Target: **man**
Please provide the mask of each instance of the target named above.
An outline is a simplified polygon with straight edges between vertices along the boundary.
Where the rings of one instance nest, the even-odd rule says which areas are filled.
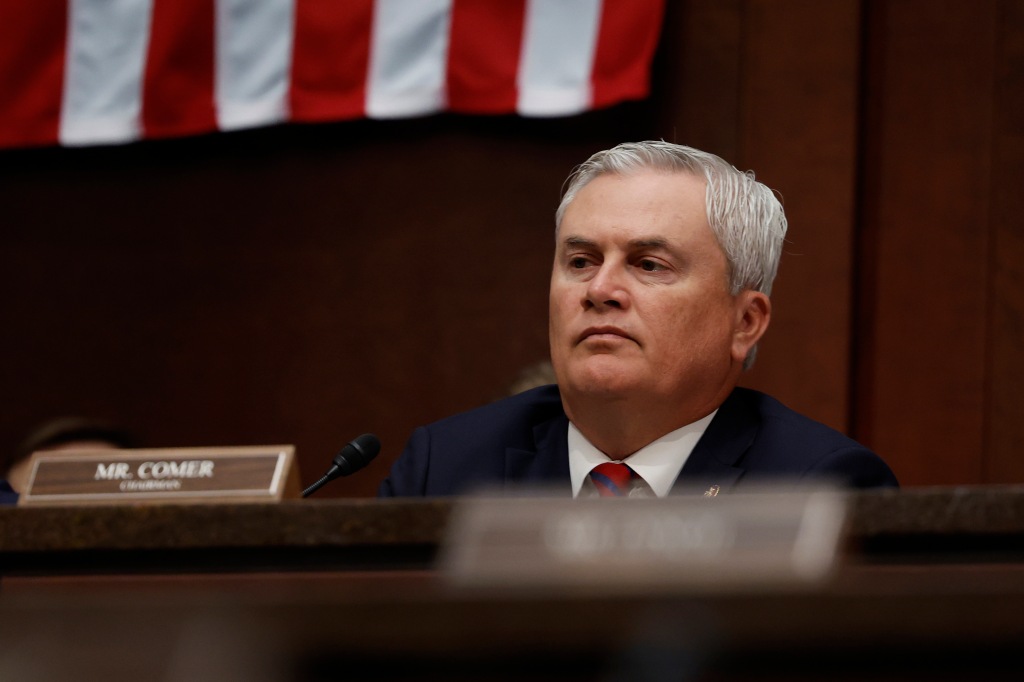
[[[796,413],[766,395],[736,386],[741,374],[751,363],[771,316],[770,294],[787,228],[783,209],[771,190],[712,154],[664,142],[627,143],[597,154],[575,170],[556,214],[556,246],[550,286],[549,350],[558,384],[535,389],[416,430],[379,491],[380,496],[454,495],[497,485],[560,485],[573,495],[622,494],[652,496],[692,490],[709,494],[756,482],[822,480],[858,487],[897,486],[895,476],[880,458],[848,437]]]

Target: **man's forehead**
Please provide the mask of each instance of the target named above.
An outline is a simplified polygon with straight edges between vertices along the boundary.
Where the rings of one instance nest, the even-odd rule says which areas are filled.
[[[658,205],[661,212],[671,212],[684,221],[698,219],[703,223],[707,222],[706,179],[691,172],[682,170],[643,169],[624,173],[607,173],[597,176],[577,191],[575,196],[565,207],[561,222],[556,231],[556,240],[561,243],[564,239],[560,234],[590,232],[590,222],[595,219],[601,220],[617,208],[622,211],[635,211],[639,215],[652,205]],[[634,228],[643,230],[643,225],[634,225],[629,221],[622,221],[621,228],[627,232]],[[670,225],[661,225],[661,230],[671,230]],[[664,238],[663,234],[655,234],[650,238]],[[637,238],[646,238],[638,234]]]

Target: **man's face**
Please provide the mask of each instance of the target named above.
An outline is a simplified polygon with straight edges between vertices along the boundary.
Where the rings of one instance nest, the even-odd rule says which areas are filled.
[[[568,207],[558,233],[550,290],[550,339],[552,360],[563,394],[571,403],[573,396],[624,398],[632,396],[668,401],[686,411],[710,413],[733,385],[752,342],[737,330],[749,326],[744,311],[751,291],[733,297],[729,292],[727,260],[707,222],[705,204],[705,180],[689,173],[644,171],[626,175],[603,174],[585,186]]]

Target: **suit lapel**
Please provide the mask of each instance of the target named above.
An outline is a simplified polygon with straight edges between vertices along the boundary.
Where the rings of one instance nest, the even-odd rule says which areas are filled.
[[[717,485],[722,491],[733,487],[746,470],[738,464],[753,442],[759,429],[759,417],[747,406],[742,398],[742,389],[734,389],[718,411],[686,462],[673,488],[673,492],[701,492],[706,488]]]
[[[554,483],[569,482],[569,472],[567,438],[568,419],[563,413],[553,418],[541,422],[533,427],[534,449],[527,449],[510,447],[506,449],[505,464],[505,482]]]

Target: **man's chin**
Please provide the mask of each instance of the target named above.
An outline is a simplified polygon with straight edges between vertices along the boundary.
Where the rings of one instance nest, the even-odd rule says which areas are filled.
[[[608,400],[622,399],[639,390],[643,390],[643,384],[636,377],[618,372],[599,372],[589,371],[570,374],[563,386],[563,391],[567,391],[582,398],[610,399]]]

